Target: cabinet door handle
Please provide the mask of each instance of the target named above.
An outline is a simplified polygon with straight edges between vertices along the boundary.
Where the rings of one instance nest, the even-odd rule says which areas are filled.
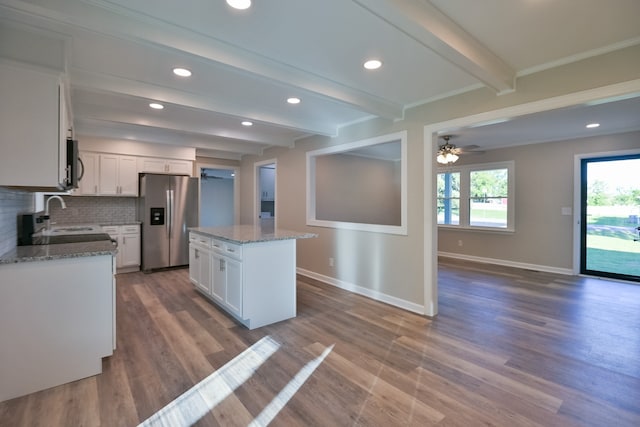
[[[198,249],[195,249],[195,258],[198,259],[199,257],[199,253]]]
[[[98,194],[96,193],[98,193],[98,189],[97,185],[94,185],[94,193]]]
[[[126,236],[123,236],[123,245],[126,244]]]
[[[221,259],[220,262],[220,272],[224,272],[225,270],[225,260]]]

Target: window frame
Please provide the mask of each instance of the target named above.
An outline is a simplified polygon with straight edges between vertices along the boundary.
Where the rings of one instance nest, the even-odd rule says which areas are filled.
[[[439,174],[452,173],[460,173],[459,216],[459,224],[437,224],[437,228],[447,229],[513,233],[515,230],[515,161],[507,161],[477,164],[459,165],[450,165],[437,168],[435,177],[436,185]],[[475,225],[470,225],[470,204],[471,200],[470,187],[471,183],[470,178],[472,172],[491,170],[497,169],[507,169],[507,227],[495,227]],[[435,205],[437,211],[438,201],[438,195],[436,189],[436,196]]]
[[[408,177],[407,138],[407,130],[352,142],[306,152],[306,189],[307,193],[306,208],[306,225],[332,228],[401,235],[408,235],[407,226],[407,195]],[[336,221],[330,220],[320,220],[316,218],[316,186],[315,157],[323,155],[341,153],[356,149],[395,141],[399,141],[401,149],[401,171],[400,175],[401,185],[401,198],[400,202],[401,218],[400,225],[391,225]]]

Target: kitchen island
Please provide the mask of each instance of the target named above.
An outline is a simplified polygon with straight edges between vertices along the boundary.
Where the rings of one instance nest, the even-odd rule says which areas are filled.
[[[111,355],[115,346],[115,317],[114,256],[117,250],[110,240],[89,242],[25,246],[19,246],[0,256],[0,379],[0,401],[6,400],[97,374],[102,373],[102,358]]]
[[[296,317],[296,240],[317,237],[312,233],[303,233],[287,230],[248,225],[239,226],[191,228],[189,238],[189,276],[196,289],[248,328],[253,329],[291,318]]]

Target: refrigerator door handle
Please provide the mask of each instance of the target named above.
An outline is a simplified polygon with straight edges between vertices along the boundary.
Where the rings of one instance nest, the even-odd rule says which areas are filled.
[[[174,223],[173,225],[174,212],[175,214],[174,209],[175,208],[174,203],[174,190],[169,190],[170,198],[169,222],[170,226],[170,233],[174,233],[173,232]]]
[[[166,224],[167,237],[170,238],[171,234],[171,199],[170,190],[166,190],[166,212],[165,217],[166,215],[166,219],[165,226]]]

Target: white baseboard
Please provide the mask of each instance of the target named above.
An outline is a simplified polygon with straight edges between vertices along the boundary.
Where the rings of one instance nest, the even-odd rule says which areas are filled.
[[[307,270],[297,267],[297,273],[303,276],[311,278],[347,291],[355,293],[372,299],[378,301],[409,311],[423,315],[425,314],[425,307],[421,305],[392,296],[367,288],[362,287],[355,284],[337,279]]]
[[[558,274],[567,275],[573,275],[572,269],[561,268],[541,265],[516,262],[505,260],[481,257],[467,255],[454,253],[443,252],[439,251],[438,256],[456,259],[465,260],[476,262],[524,269]]]

